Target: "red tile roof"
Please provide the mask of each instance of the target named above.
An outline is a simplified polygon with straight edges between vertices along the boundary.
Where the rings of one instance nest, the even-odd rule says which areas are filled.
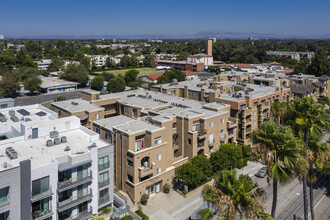
[[[235,64],[236,67],[241,68],[256,68],[250,64]]]
[[[163,75],[163,73],[155,73],[157,74],[152,74],[144,75],[147,77],[153,80],[157,80],[159,77]]]
[[[197,75],[198,74],[194,72],[189,70],[183,71],[185,74],[187,76]]]

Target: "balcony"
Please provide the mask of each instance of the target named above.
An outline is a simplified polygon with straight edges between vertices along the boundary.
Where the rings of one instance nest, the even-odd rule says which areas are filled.
[[[228,118],[230,119],[227,121],[227,126],[228,128],[232,128],[237,127],[237,123],[236,119],[232,118]]]
[[[0,208],[6,206],[10,204],[10,198],[9,194],[4,198],[0,199]]]
[[[57,202],[58,212],[61,212],[65,210],[73,207],[79,204],[89,200],[92,199],[92,189],[89,189],[87,193],[87,194],[84,195],[83,193],[79,192],[74,196],[72,196],[69,198],[60,202]]]
[[[40,211],[36,211],[33,213],[32,214],[32,219],[35,220],[40,220],[48,218],[51,216],[52,216],[53,212],[51,209],[47,209],[49,210]]]
[[[43,192],[36,195],[33,195],[31,199],[32,203],[33,202],[49,197],[53,195],[52,188],[50,185],[48,190]]]
[[[110,201],[110,197],[111,196],[107,195],[105,196],[104,196],[98,199],[99,206]]]
[[[234,137],[234,131],[230,131],[229,133],[228,131],[228,138],[230,138]]]
[[[105,186],[109,185],[109,177],[108,179],[102,182],[99,182],[98,184],[99,188],[101,188]]]
[[[62,192],[69,189],[85,183],[92,181],[93,177],[92,176],[92,171],[90,170],[87,176],[78,176],[72,177],[62,181],[58,182],[58,191],[61,192]]]
[[[226,135],[222,135],[224,136],[220,136],[220,142],[225,142],[226,140]]]
[[[101,164],[98,165],[98,170],[101,171],[105,169],[108,169],[110,165],[110,164],[109,160],[107,163]]]
[[[207,130],[205,129],[201,129],[198,133],[198,138],[201,139],[205,138],[207,134]]]
[[[84,220],[88,219],[93,215],[92,208],[93,207],[89,207],[89,209],[79,213],[75,215],[71,216],[70,217],[65,219],[66,220]]]
[[[214,146],[214,142],[209,142],[208,145],[209,147],[213,147]]]
[[[139,177],[142,178],[151,174],[153,174],[153,169],[149,167],[143,167],[145,166],[141,167],[138,168],[139,172]]]
[[[249,128],[246,128],[246,133],[252,132],[251,131],[251,127],[247,127]]]

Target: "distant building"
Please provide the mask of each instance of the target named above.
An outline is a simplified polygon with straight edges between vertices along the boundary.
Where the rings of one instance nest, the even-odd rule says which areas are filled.
[[[10,107],[14,107],[15,100],[11,98],[0,98],[0,109],[8,108]]]
[[[64,92],[73,91],[77,90],[79,83],[69,81],[61,79],[57,77],[48,77],[40,76],[40,78],[42,81],[40,88],[41,86],[41,91],[45,93],[53,93]]]
[[[41,70],[48,70],[49,68],[50,63],[51,65],[52,60],[50,59],[43,59],[45,60],[36,61],[38,69]]]
[[[266,51],[267,57],[268,58],[285,58],[294,59],[298,60],[306,58],[311,59],[314,57],[314,53],[312,52],[298,52],[280,51]]]

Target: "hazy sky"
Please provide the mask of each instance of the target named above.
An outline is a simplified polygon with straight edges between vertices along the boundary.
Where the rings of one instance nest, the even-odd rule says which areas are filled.
[[[277,34],[313,35],[330,34],[330,0],[224,0],[161,0],[52,0],[0,0],[0,34],[15,36],[58,35],[90,35],[113,34],[117,35],[130,34],[190,34],[204,31],[221,32],[219,31],[272,33]]]

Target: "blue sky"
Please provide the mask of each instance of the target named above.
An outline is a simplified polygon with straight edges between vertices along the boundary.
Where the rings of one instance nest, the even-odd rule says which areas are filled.
[[[188,1],[182,0],[87,0],[0,0],[0,34],[16,36],[57,35],[90,35],[113,34],[117,35],[136,34],[190,34],[205,31],[218,32],[222,31],[271,33],[278,34],[313,35],[330,34],[330,0],[324,0],[224,0],[192,0]]]

